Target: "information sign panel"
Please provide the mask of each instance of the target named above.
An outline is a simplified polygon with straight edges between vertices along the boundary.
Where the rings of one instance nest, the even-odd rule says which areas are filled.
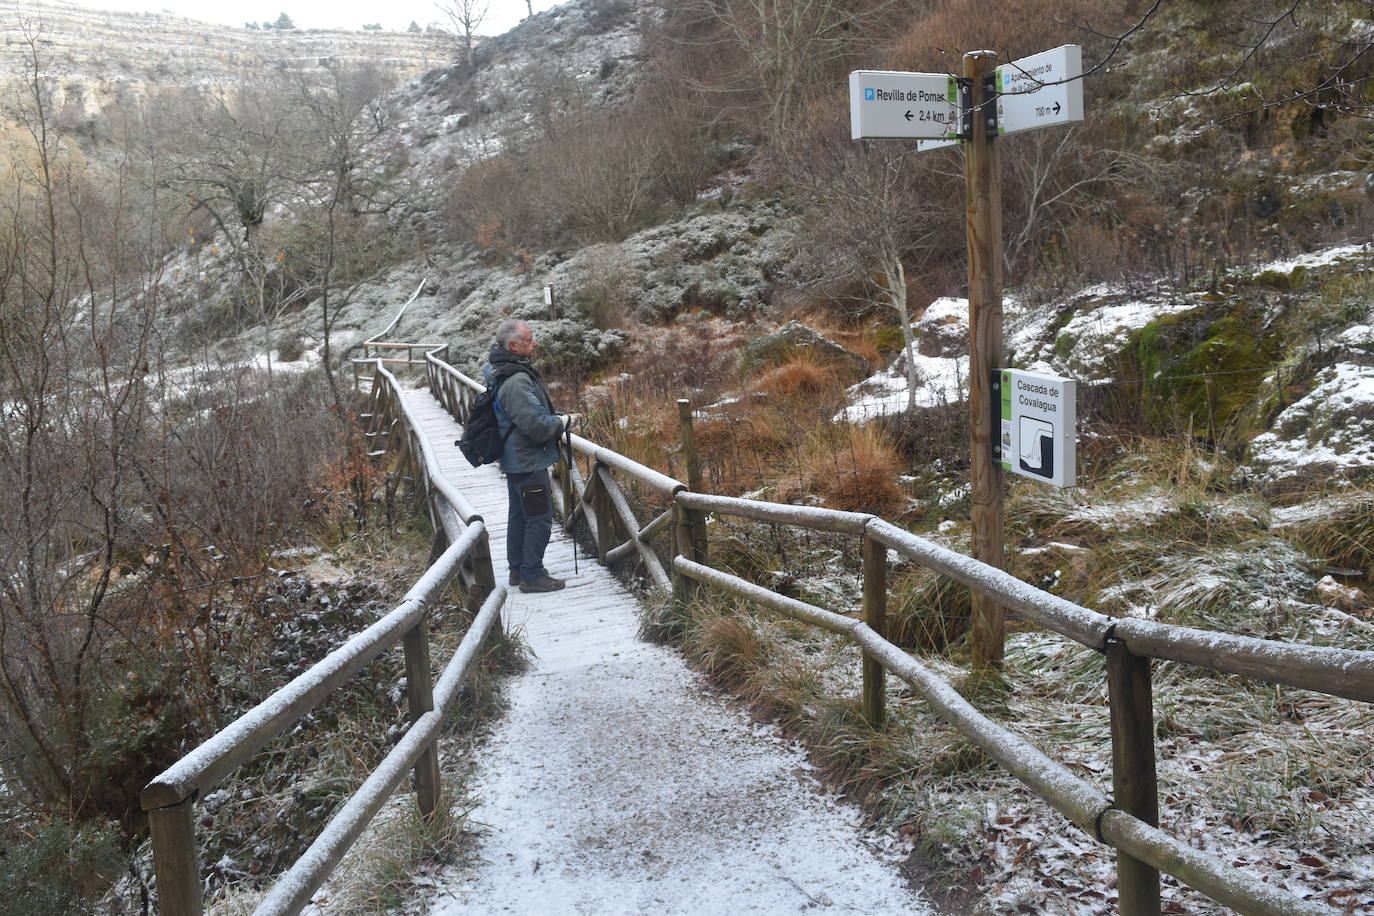
[[[1012,369],[1000,370],[1001,420],[1000,460],[1004,469],[1060,487],[1070,487],[1076,484],[1076,382],[1055,376]]]
[[[1082,61],[1081,47],[1074,45],[1065,45],[997,67],[996,74],[998,125],[999,133],[1003,134],[1083,120]]]
[[[850,72],[851,139],[949,139],[958,135],[957,89],[954,78],[946,74],[860,70]]]

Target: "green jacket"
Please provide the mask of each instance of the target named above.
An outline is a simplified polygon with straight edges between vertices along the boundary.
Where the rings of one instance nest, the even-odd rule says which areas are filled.
[[[522,370],[509,375],[501,384],[496,401],[496,413],[499,433],[506,438],[499,464],[500,469],[508,473],[526,473],[550,467],[559,459],[559,437],[562,432],[562,420],[553,410],[547,389],[541,377],[529,361],[502,348],[495,348],[489,356],[489,362],[483,371],[488,385],[492,383],[495,372],[505,364],[517,364]]]

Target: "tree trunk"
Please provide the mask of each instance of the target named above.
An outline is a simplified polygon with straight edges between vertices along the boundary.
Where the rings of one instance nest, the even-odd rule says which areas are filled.
[[[918,378],[914,360],[915,347],[908,307],[904,267],[899,257],[893,257],[888,273],[887,292],[891,305],[897,313],[903,334],[906,376],[908,386],[907,411],[911,412],[915,405],[915,394]],[[895,274],[896,282],[891,281]]]

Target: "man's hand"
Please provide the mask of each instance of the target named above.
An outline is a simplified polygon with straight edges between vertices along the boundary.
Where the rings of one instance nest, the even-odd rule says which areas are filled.
[[[562,424],[561,431],[568,431],[576,424],[582,420],[582,414],[570,413],[560,417]]]

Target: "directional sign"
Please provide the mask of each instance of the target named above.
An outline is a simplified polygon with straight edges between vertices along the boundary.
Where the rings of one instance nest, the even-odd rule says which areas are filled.
[[[957,146],[961,141],[957,139],[941,139],[935,140],[925,139],[917,140],[916,146],[918,152],[953,146]]]
[[[1083,120],[1082,65],[1081,47],[1075,45],[1065,45],[997,67],[996,72],[998,127],[1001,134]]]
[[[851,138],[856,139],[902,138],[907,139],[948,139],[958,130],[957,95],[954,78],[946,74],[860,70],[850,73]]]
[[[1060,487],[1072,487],[1076,482],[1076,382],[1059,377],[1020,370],[1000,369],[1001,425],[1000,461],[1004,469]]]

